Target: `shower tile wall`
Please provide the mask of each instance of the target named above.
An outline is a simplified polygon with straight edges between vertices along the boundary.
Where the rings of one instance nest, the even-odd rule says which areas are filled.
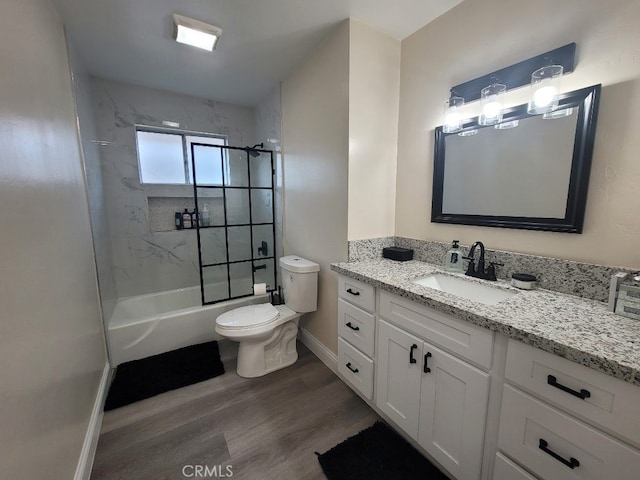
[[[264,148],[269,149],[274,151],[274,160],[276,172],[275,183],[275,201],[276,219],[275,223],[276,231],[276,259],[283,257],[282,226],[282,193],[283,179],[282,174],[281,135],[281,109],[280,86],[278,85],[258,104],[255,110],[255,119],[256,143],[264,143]]]
[[[195,230],[155,232],[150,227],[148,197],[163,197],[157,194],[159,189],[140,184],[135,139],[135,124],[162,127],[162,121],[180,122],[180,129],[228,135],[229,145],[242,146],[254,143],[254,109],[96,78],[92,78],[91,83],[99,141],[111,142],[100,148],[105,199],[112,245],[114,279],[119,297],[123,297],[199,285],[198,250]],[[172,192],[168,197],[189,197],[192,193],[191,187],[185,186],[183,192]]]

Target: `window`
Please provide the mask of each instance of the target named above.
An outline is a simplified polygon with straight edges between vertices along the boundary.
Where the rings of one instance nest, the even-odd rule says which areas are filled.
[[[192,183],[191,144],[195,143],[224,146],[227,142],[225,137],[213,135],[209,136],[138,128],[136,132],[138,153],[140,182],[148,184],[175,184],[182,185]],[[199,177],[203,177],[203,183],[215,185],[222,184],[222,172],[218,165],[218,169],[213,163],[209,164],[196,158],[197,169]]]

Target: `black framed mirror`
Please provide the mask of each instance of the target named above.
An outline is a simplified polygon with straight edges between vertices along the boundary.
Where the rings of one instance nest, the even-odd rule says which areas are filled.
[[[601,85],[596,85],[561,95],[557,111],[547,115],[528,115],[526,104],[505,110],[500,126],[480,126],[476,118],[466,124],[459,133],[445,134],[440,126],[435,131],[433,188],[431,222],[576,233],[582,233]]]

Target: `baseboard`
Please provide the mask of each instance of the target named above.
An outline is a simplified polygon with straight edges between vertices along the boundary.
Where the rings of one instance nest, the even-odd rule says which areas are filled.
[[[107,389],[112,372],[109,362],[106,362],[103,371],[86,434],[74,478],[74,480],[89,480],[93,464],[102,422],[104,404],[106,399]]]
[[[305,329],[300,327],[298,336],[299,340],[313,353],[330,369],[335,373],[337,372],[337,355],[329,349],[314,336]]]

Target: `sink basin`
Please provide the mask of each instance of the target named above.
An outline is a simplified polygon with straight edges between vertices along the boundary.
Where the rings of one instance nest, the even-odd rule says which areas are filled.
[[[428,287],[480,303],[487,305],[494,305],[517,294],[517,292],[487,285],[455,276],[440,274],[434,274],[411,281],[415,284]]]

